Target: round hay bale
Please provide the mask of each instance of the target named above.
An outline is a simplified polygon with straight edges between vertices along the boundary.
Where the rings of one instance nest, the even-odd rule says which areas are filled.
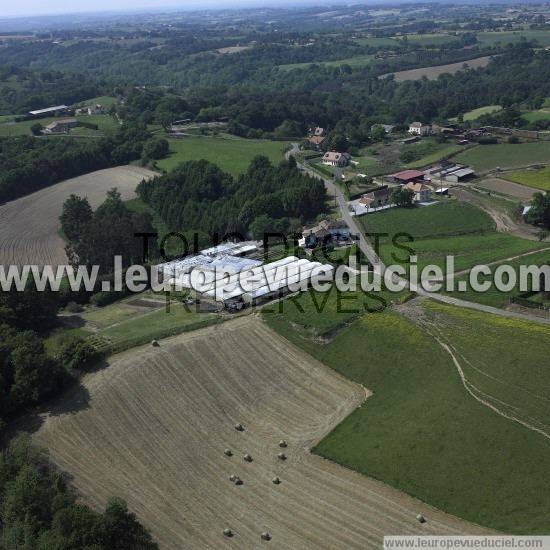
[[[281,482],[281,481],[279,477],[275,477],[272,479],[272,483],[276,485],[280,484]]]
[[[233,535],[233,533],[231,529],[229,528],[225,528],[223,531],[224,536],[228,537],[232,537]]]
[[[288,447],[287,446],[287,442],[285,440],[281,440],[279,443],[279,447],[284,448]]]
[[[418,514],[416,517],[417,521],[419,521],[421,523],[425,523],[427,521],[425,517],[421,514]]]
[[[151,343],[152,347],[159,347],[160,344],[159,343],[157,340],[152,340]]]
[[[244,455],[244,460],[247,462],[252,462],[253,460],[250,454],[249,455],[248,453]]]
[[[238,431],[242,432],[244,431],[244,427],[241,423],[237,423],[235,426],[235,429]]]
[[[233,454],[231,450],[229,449],[225,449],[224,452],[225,455],[229,457],[231,457]]]
[[[287,458],[286,454],[282,452],[277,455],[280,460],[286,460]]]
[[[270,533],[268,532],[263,532],[261,535],[262,540],[269,541],[270,541],[272,537]]]

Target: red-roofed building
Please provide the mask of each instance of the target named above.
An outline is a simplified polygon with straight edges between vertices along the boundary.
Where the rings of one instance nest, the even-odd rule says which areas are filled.
[[[396,183],[405,184],[412,182],[420,181],[424,180],[424,172],[416,170],[406,170],[396,173],[391,176]]]

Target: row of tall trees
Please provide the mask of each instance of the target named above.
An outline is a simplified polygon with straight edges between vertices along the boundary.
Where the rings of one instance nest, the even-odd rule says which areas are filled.
[[[150,214],[146,212],[136,213],[129,210],[122,200],[119,192],[114,188],[107,193],[106,200],[93,212],[87,199],[72,195],[65,201],[60,219],[62,229],[69,242],[66,249],[70,261],[73,265],[100,266],[100,274],[107,274],[113,272],[113,260],[115,256],[122,256],[122,267],[141,263],[143,259],[143,240],[135,234],[151,233],[155,232]],[[152,238],[150,252],[153,257],[157,255],[156,240]]]

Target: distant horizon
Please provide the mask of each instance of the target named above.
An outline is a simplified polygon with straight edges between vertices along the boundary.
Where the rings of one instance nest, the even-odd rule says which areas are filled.
[[[3,9],[0,15],[0,20],[11,19],[28,19],[38,17],[47,17],[79,15],[103,15],[127,13],[155,13],[165,11],[189,11],[218,10],[272,8],[281,7],[285,8],[298,7],[303,4],[308,6],[350,3],[345,0],[236,0],[229,5],[219,0],[163,0],[162,4],[154,3],[154,0],[97,0],[92,8],[88,5],[80,9],[71,2],[64,0],[29,0]],[[356,4],[388,4],[391,0],[361,0]],[[404,0],[404,4],[415,0]]]
[[[96,0],[92,8],[88,5],[83,5],[82,8],[75,7],[75,3],[67,0],[27,0],[10,6],[3,7],[0,17],[0,21],[10,19],[26,19],[61,16],[103,15],[129,13],[141,14],[146,13],[156,13],[164,11],[189,11],[273,8],[288,8],[304,6],[321,6],[345,4],[349,6],[356,5],[379,5],[390,4],[395,5],[413,3],[417,0],[358,0],[354,1],[344,0],[235,0],[229,5],[220,0],[163,0],[160,5],[152,0]],[[541,4],[544,0],[496,0],[496,4]],[[480,3],[473,0],[423,0],[423,3],[448,3],[465,4]],[[481,3],[489,3],[491,0],[482,1]]]

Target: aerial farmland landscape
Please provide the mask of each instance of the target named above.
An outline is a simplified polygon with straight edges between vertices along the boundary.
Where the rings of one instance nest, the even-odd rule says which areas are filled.
[[[404,2],[322,0],[203,2],[193,0],[76,2],[25,0],[0,8],[0,550],[346,549],[383,548],[550,548],[550,30],[550,4],[541,2]]]

